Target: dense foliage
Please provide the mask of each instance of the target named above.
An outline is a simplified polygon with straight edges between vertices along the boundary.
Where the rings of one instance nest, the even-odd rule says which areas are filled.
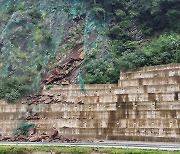
[[[101,21],[102,20],[110,19],[110,26],[106,33],[109,37],[111,42],[107,50],[111,52],[111,60],[114,63],[107,63],[107,61],[103,61],[97,56],[95,61],[90,63],[86,66],[87,72],[85,78],[86,83],[99,83],[116,82],[119,77],[119,71],[130,69],[134,69],[138,67],[153,65],[158,65],[162,64],[175,63],[179,62],[180,50],[180,4],[178,0],[153,0],[149,1],[145,0],[137,0],[139,1],[131,0],[113,0],[109,1],[103,0],[96,0],[92,2],[94,9]]]
[[[31,84],[31,80],[34,78],[32,74],[29,74],[29,76],[16,77],[10,76],[1,77],[0,80],[0,99],[4,99],[5,98],[8,102],[13,103],[14,103],[18,100],[24,96],[25,96],[32,93]]]

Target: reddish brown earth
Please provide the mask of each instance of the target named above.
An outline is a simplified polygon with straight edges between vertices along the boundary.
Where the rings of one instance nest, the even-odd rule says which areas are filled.
[[[44,82],[46,84],[58,84],[67,85],[71,83],[71,78],[76,71],[81,65],[84,59],[85,53],[83,49],[83,44],[81,44],[75,49],[70,52],[69,55],[66,56],[64,60],[63,60],[54,68],[50,71],[49,71],[47,76]]]

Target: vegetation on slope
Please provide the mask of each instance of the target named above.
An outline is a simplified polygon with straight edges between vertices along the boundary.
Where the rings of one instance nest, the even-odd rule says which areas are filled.
[[[85,59],[82,68],[82,76],[85,83],[116,83],[119,77],[119,72],[129,69],[133,69],[144,66],[155,65],[180,62],[180,3],[176,0],[153,0],[149,1],[145,0],[91,0],[87,1],[81,0],[73,1],[75,0],[56,0],[46,1],[42,0],[32,1],[19,0],[15,1],[9,0],[0,0],[0,81],[0,99],[5,99],[11,102],[15,102],[22,97],[31,94],[39,92],[41,80],[47,69],[51,68],[57,64],[69,51],[73,51],[78,45],[83,44],[83,48],[86,53]]]
[[[92,58],[94,58],[86,67],[87,72],[85,78],[86,83],[116,83],[119,77],[119,72],[129,69],[133,69],[144,66],[165,64],[172,63],[179,63],[180,53],[180,3],[176,0],[151,0],[153,1],[139,0],[138,1],[132,0],[127,1],[125,0],[113,0],[109,1],[101,0],[95,0],[92,4],[96,13],[100,20],[105,20],[105,17],[110,19],[111,26],[107,29],[106,34],[110,39],[107,49],[111,55],[105,60],[97,54]]]
[[[76,15],[82,14],[80,12],[76,12],[77,5],[73,1],[65,3],[63,0],[49,1],[40,0],[34,1],[19,0],[15,1],[10,0],[4,1],[5,0],[0,0],[0,82],[0,89],[1,93],[0,95],[0,99],[5,99],[12,103],[17,102],[21,98],[28,95],[40,92],[41,79],[50,63],[52,61],[56,58],[56,54],[59,59],[69,52],[68,51],[73,49],[74,46],[79,45],[76,41],[73,36],[78,34],[74,34],[75,30],[68,33],[66,27],[71,24]],[[72,2],[72,8],[68,12],[66,8]],[[70,42],[66,41],[66,37],[71,37]],[[70,12],[72,9],[72,13]]]

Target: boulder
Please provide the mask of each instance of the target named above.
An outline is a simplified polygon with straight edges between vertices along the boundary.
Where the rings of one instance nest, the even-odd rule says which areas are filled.
[[[33,136],[29,138],[29,142],[37,142],[41,140],[39,136],[35,135],[36,136]]]
[[[57,134],[59,134],[57,130],[54,129],[50,132],[49,137],[53,139],[59,135]]]

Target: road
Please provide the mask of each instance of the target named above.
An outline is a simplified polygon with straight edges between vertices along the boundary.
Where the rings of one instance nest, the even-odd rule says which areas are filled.
[[[129,141],[125,142],[102,142],[84,143],[54,143],[36,142],[0,142],[0,145],[5,145],[28,146],[68,146],[73,147],[71,146],[88,147],[111,147],[118,148],[141,149],[147,149],[158,150],[156,149],[163,150],[180,150],[180,144],[176,143],[161,143],[137,142],[132,142]]]

